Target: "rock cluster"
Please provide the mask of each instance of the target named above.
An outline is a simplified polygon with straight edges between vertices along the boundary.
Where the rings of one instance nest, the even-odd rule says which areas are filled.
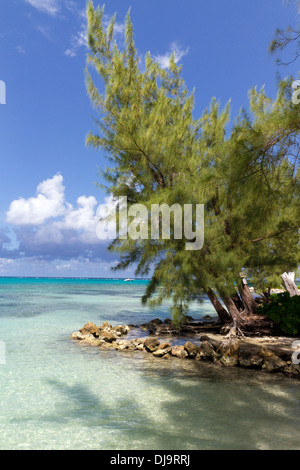
[[[198,345],[188,341],[183,345],[172,345],[167,342],[160,342],[157,337],[150,336],[146,338],[122,339],[131,330],[127,325],[113,327],[105,321],[100,328],[93,323],[88,322],[81,330],[72,334],[72,339],[78,341],[82,344],[99,347],[101,349],[114,349],[120,351],[142,351],[153,355],[154,357],[168,359],[175,357],[181,359],[191,359],[197,361],[203,361],[210,362],[227,367],[234,367],[236,366],[245,368],[256,369],[270,373],[281,372],[291,377],[296,377],[300,378],[300,365],[294,364],[291,359],[291,350],[289,350],[272,345],[268,346],[250,343],[245,340],[220,338],[222,339],[217,340],[206,335],[200,336],[200,344]]]
[[[120,325],[112,327],[105,321],[101,326],[97,326],[95,323],[89,322],[82,328],[77,332],[73,333],[71,337],[72,339],[81,341],[82,343],[87,344],[93,346],[102,346],[106,347],[110,344],[112,344],[119,338],[123,336],[127,335],[130,329],[127,325]]]

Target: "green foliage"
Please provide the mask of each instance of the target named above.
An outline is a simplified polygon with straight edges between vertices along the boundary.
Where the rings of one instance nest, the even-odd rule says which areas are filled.
[[[289,334],[296,335],[300,333],[300,296],[293,296],[292,298],[288,292],[283,292],[285,293],[274,294],[270,296],[268,303],[262,306],[258,307],[258,312],[265,315],[273,321],[279,325],[283,332]]]
[[[292,49],[292,54],[289,59],[284,61],[278,57],[276,61],[278,65],[288,65],[298,60],[300,56],[300,28],[298,23],[296,27],[292,27],[290,26],[285,29],[278,28],[275,33],[274,37],[269,46],[269,49],[271,53],[281,52],[287,49]],[[300,8],[300,4],[299,0],[285,0],[284,4],[285,3],[294,5],[297,9],[299,14]]]
[[[174,315],[179,319],[187,310],[187,304],[209,289],[215,289],[223,299],[235,293],[242,269],[261,283],[262,290],[278,282],[281,272],[294,270],[299,264],[300,189],[299,152],[300,108],[292,105],[289,80],[280,84],[276,98],[272,101],[263,90],[253,88],[249,95],[251,115],[242,112],[229,130],[230,103],[222,109],[214,98],[198,119],[194,117],[194,93],[189,93],[181,75],[183,68],[175,63],[175,56],[170,57],[169,69],[162,69],[149,52],[143,60],[138,55],[134,43],[133,28],[129,12],[126,20],[125,43],[122,51],[114,41],[114,17],[106,31],[103,24],[104,9],[96,9],[90,1],[87,8],[88,21],[88,42],[90,50],[87,61],[86,84],[91,101],[101,118],[95,121],[97,128],[87,138],[87,144],[105,151],[112,164],[103,174],[108,184],[107,191],[115,197],[127,196],[129,205],[141,203],[150,208],[152,204],[201,204],[205,204],[205,241],[203,249],[196,251],[185,251],[186,239],[162,239],[114,240],[109,248],[119,253],[120,261],[116,269],[123,269],[135,264],[137,275],[147,276],[151,272],[152,278],[143,298],[143,302],[150,302],[154,307],[166,298],[172,298]],[[103,92],[99,92],[92,74],[102,78]]]

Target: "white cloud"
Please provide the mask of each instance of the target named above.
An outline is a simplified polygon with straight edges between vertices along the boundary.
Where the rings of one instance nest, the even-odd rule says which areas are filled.
[[[6,221],[16,227],[16,238],[18,242],[18,252],[31,256],[66,258],[70,259],[78,256],[99,257],[99,251],[105,259],[105,247],[107,243],[103,243],[104,238],[99,239],[99,220],[104,217],[116,206],[111,196],[106,198],[104,204],[99,204],[94,196],[83,195],[77,198],[75,207],[65,199],[65,192],[62,175],[58,174],[52,178],[44,181],[38,185],[35,197],[23,198],[12,201],[6,214]],[[8,241],[7,235],[3,232],[0,242],[4,246]],[[114,221],[110,221],[106,226],[113,232]]]
[[[121,35],[123,35],[125,31],[125,23],[120,23],[116,21],[115,20],[114,28],[114,32],[116,36]],[[110,23],[111,19],[108,14],[104,14],[103,17],[103,26],[107,29]]]
[[[71,41],[71,47],[66,50],[64,54],[69,57],[74,57],[77,55],[78,49],[82,47],[83,46],[87,47],[87,42],[86,25],[83,24],[77,34],[72,36]]]
[[[157,61],[161,68],[165,68],[164,69],[169,67],[170,58],[173,53],[175,53],[175,63],[179,62],[184,56],[188,54],[189,50],[189,48],[183,49],[175,42],[173,42],[170,47],[170,49],[163,55],[158,55],[153,58]]]
[[[97,200],[92,196],[80,196],[77,200],[77,204],[78,208],[75,209],[70,205],[68,210],[59,226],[65,230],[73,229],[71,230],[83,230],[86,232],[91,232],[95,235],[95,228],[98,220],[95,213],[95,209],[97,204]]]
[[[26,50],[22,47],[24,46],[18,45],[20,46],[16,46],[15,49],[21,54],[26,54]]]
[[[74,57],[78,54],[74,51],[76,50],[68,49],[64,52],[64,56],[65,55],[69,57]]]
[[[48,14],[54,16],[60,11],[60,7],[59,2],[58,0],[24,0],[32,6],[40,11]]]
[[[59,174],[50,179],[44,181],[38,185],[36,197],[32,197],[27,199],[21,198],[12,202],[6,215],[6,220],[7,222],[17,226],[28,225],[39,225],[43,224],[45,220],[51,217],[56,217],[62,215],[66,209],[64,203],[64,194],[63,177]]]

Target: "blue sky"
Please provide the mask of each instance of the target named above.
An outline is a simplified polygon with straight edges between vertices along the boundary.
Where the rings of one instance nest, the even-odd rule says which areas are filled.
[[[94,112],[89,102],[84,83],[84,73],[87,50],[85,40],[85,0],[0,0],[0,79],[6,83],[6,105],[0,105],[1,166],[0,231],[0,276],[80,276],[115,277],[110,268],[117,259],[106,251],[106,244],[95,238],[95,222],[106,196],[94,183],[100,180],[96,172],[107,165],[102,152],[89,149],[85,144],[86,135],[93,126],[92,116]],[[143,57],[148,50],[162,65],[167,66],[169,54],[174,51],[179,62],[183,64],[183,76],[189,89],[196,88],[195,116],[199,116],[214,95],[224,106],[231,98],[233,118],[237,115],[241,106],[247,107],[249,89],[253,86],[266,86],[266,92],[274,98],[278,73],[283,77],[290,74],[297,78],[298,71],[296,62],[286,68],[278,67],[268,51],[268,46],[276,29],[298,24],[296,7],[284,5],[282,0],[184,0],[108,0],[106,4],[106,20],[117,11],[117,40],[122,45],[125,15],[130,7],[138,53]],[[116,276],[133,275],[129,270]],[[95,6],[103,3],[94,0]]]

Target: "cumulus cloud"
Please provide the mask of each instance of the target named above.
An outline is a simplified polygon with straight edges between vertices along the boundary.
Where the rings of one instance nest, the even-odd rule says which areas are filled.
[[[11,224],[16,226],[27,225],[41,225],[47,218],[63,215],[66,210],[64,202],[64,192],[63,179],[62,175],[55,175],[52,179],[48,179],[39,184],[37,188],[37,195],[28,199],[20,198],[12,202],[6,215],[6,221]]]
[[[175,42],[173,42],[170,47],[170,48],[165,54],[161,55],[154,56],[154,59],[159,63],[160,67],[165,69],[169,67],[170,59],[173,53],[174,55],[175,53],[175,63],[179,62],[184,56],[188,54],[189,50],[189,48],[183,49]]]
[[[100,240],[97,234],[97,226],[100,219],[106,215],[114,205],[112,197],[108,197],[103,204],[99,204],[94,196],[83,195],[77,198],[75,207],[66,201],[62,175],[58,174],[38,184],[35,197],[22,198],[12,201],[6,215],[6,221],[15,227],[15,232],[18,243],[18,252],[20,256],[35,257],[42,259],[70,259],[78,257],[94,260],[99,259],[112,261],[116,258],[107,251],[107,241]],[[0,242],[7,243],[9,239],[6,232],[2,231],[0,235]]]

